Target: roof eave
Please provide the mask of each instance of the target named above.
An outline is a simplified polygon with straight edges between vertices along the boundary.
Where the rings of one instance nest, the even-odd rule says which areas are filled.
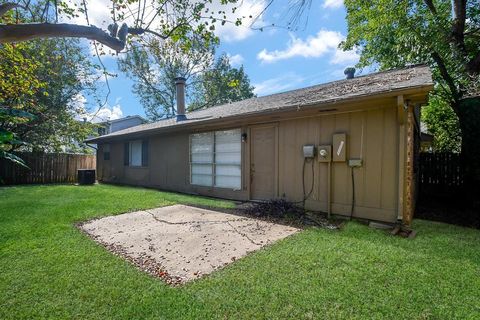
[[[91,139],[85,140],[86,143],[108,142],[142,135],[152,135],[167,131],[181,131],[186,128],[193,127],[197,125],[209,125],[228,120],[240,120],[258,116],[284,112],[289,112],[300,108],[304,110],[307,110],[311,108],[323,108],[328,109],[333,106],[337,106],[341,104],[347,104],[353,102],[359,102],[371,99],[376,99],[392,97],[400,95],[418,94],[426,96],[433,88],[433,82],[422,85],[378,92],[374,94],[364,94],[346,98],[328,100],[317,103],[303,104],[289,106],[284,108],[263,110],[250,112],[206,120],[191,122],[179,123],[175,125],[157,128],[153,128],[135,132],[129,132],[122,134],[111,134],[98,137]]]

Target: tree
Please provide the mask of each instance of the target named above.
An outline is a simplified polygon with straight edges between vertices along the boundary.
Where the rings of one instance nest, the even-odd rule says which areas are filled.
[[[135,81],[134,92],[139,96],[148,120],[155,121],[176,116],[176,90],[174,78],[180,76],[187,79],[187,103],[189,111],[241,100],[254,96],[253,89],[242,66],[238,69],[231,66],[227,55],[222,55],[215,62],[214,57],[215,43],[206,44],[200,41],[193,42],[187,51],[180,44],[169,41],[160,43],[155,39],[151,39],[148,46],[141,46],[133,45],[125,57],[119,60],[120,69]]]
[[[95,84],[98,77],[98,66],[94,65],[86,58],[77,40],[69,39],[36,41],[14,45],[7,44],[0,47],[1,75],[9,81],[1,83],[9,87],[1,91],[1,102],[9,112],[10,116],[4,118],[1,126],[3,130],[14,133],[16,139],[24,143],[9,146],[9,151],[14,151],[20,148],[25,150],[58,152],[66,148],[72,151],[84,151],[85,147],[80,144],[92,131],[92,127],[77,120],[77,117],[85,112],[81,106],[76,106],[73,102],[76,96],[83,92],[96,89]],[[26,73],[21,65],[17,65],[19,59],[23,65],[31,66]],[[19,113],[31,115],[25,118],[14,117]],[[19,84],[26,84],[22,87],[15,87],[11,85]],[[18,59],[12,59],[12,49]]]
[[[25,165],[22,160],[12,153],[12,151],[25,143],[7,126],[21,124],[29,121],[33,118],[32,114],[23,109],[34,108],[35,105],[33,97],[44,89],[45,83],[36,77],[36,71],[39,67],[38,63],[23,56],[20,51],[25,47],[25,44],[20,44],[16,46],[8,44],[0,47],[0,88],[0,159],[5,158],[21,165]]]
[[[0,43],[8,43],[45,38],[83,38],[96,41],[116,51],[121,51],[125,48],[129,37],[149,34],[161,39],[188,40],[188,35],[194,34],[208,40],[214,37],[215,22],[242,24],[240,18],[234,21],[228,21],[225,11],[212,6],[212,0],[195,1],[183,0],[158,0],[149,2],[138,0],[111,0],[111,14],[112,22],[106,31],[89,24],[89,7],[86,0],[80,0],[79,3],[53,0],[33,1],[22,0],[18,3],[8,1],[0,5],[0,17],[14,10],[22,10],[30,15],[27,21],[23,20],[0,24]],[[63,23],[81,15],[85,17],[87,25],[81,25],[77,23]],[[220,5],[235,4],[238,0],[221,0]],[[235,10],[235,6],[231,10]]]
[[[457,116],[462,134],[462,152],[470,184],[474,185],[480,183],[480,166],[474,165],[480,158],[480,100],[477,96],[480,92],[480,48],[478,44],[480,40],[480,7],[478,1],[468,0],[401,0],[378,0],[366,1],[344,0],[347,11],[348,35],[342,46],[343,50],[356,49],[361,52],[359,67],[376,64],[382,69],[401,67],[413,63],[426,63],[431,67],[436,85],[434,94],[449,105]]]
[[[147,45],[142,45],[134,44],[124,57],[119,60],[119,67],[123,71],[131,78],[135,81],[134,88],[134,92],[138,95],[143,106],[148,119],[154,121],[175,116],[176,112],[175,102],[176,92],[174,78],[180,76],[186,78],[187,82],[187,99],[192,93],[193,84],[198,80],[200,74],[205,71],[212,65],[214,57],[214,48],[215,42],[206,43],[200,39],[196,41],[192,41],[190,46],[186,49],[180,44],[169,40],[161,42],[154,38],[150,38]]]
[[[231,66],[228,56],[224,54],[219,57],[211,68],[199,75],[200,80],[195,83],[194,93],[196,97],[189,107],[190,110],[194,110],[237,101],[249,98],[254,97],[254,87],[250,85],[250,81],[242,66],[238,69]]]
[[[433,151],[444,152],[455,152],[457,153],[461,151],[461,134],[457,115],[454,112],[450,105],[438,96],[433,95],[429,100],[428,105],[422,108],[421,118],[422,122],[426,124],[429,133],[434,136],[433,147]]]

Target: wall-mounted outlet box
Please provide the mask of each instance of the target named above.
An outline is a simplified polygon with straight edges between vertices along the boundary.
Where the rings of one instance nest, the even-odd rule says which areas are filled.
[[[313,145],[304,145],[303,148],[303,154],[304,158],[314,158],[315,154],[315,146]]]
[[[361,167],[362,165],[362,159],[349,159],[348,162],[348,166],[351,167]]]
[[[331,145],[320,145],[322,146],[318,146],[317,151],[318,149],[318,161],[321,162],[331,162],[332,157],[331,153],[332,147]]]

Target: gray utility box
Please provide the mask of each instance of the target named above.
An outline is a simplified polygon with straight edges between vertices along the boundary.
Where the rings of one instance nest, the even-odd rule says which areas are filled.
[[[95,169],[78,169],[77,173],[78,175],[78,184],[81,185],[91,185],[95,183]]]

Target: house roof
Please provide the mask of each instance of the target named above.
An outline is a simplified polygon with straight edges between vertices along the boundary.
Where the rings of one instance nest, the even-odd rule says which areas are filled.
[[[112,139],[126,135],[133,135],[143,133],[147,134],[177,127],[187,128],[192,125],[215,120],[223,120],[258,114],[272,113],[292,109],[301,109],[302,107],[315,106],[321,107],[328,104],[391,92],[396,92],[408,89],[425,87],[433,85],[431,73],[428,67],[424,65],[417,65],[402,69],[398,69],[374,73],[349,79],[341,80],[295,90],[266,96],[252,98],[236,102],[225,104],[187,113],[187,120],[177,122],[175,118],[167,119],[152,123],[148,123],[132,127],[99,137],[88,140],[86,142],[97,142]]]
[[[144,118],[138,115],[129,115],[125,117],[112,120],[108,120],[97,123],[98,124],[110,124],[120,122],[134,118],[136,118],[140,119],[143,123],[148,122]]]

